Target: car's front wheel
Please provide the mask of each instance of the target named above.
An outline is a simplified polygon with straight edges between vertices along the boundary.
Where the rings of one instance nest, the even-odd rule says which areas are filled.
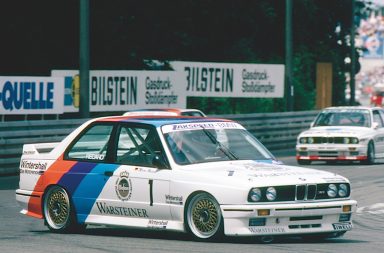
[[[311,163],[311,161],[310,160],[306,160],[298,159],[297,161],[299,165],[310,165]]]
[[[62,187],[58,186],[51,186],[47,191],[44,196],[43,206],[45,223],[51,231],[62,233],[79,231],[85,228],[85,225],[81,225],[77,224],[74,214],[70,199],[67,192]]]
[[[374,144],[371,142],[369,142],[367,150],[367,159],[362,161],[362,163],[367,165],[371,165],[375,163],[375,151]]]
[[[188,203],[187,208],[185,213],[185,217],[187,229],[192,235],[195,239],[202,240],[216,239],[223,235],[223,220],[219,204],[217,202],[211,194],[205,193],[199,193],[194,195]]]

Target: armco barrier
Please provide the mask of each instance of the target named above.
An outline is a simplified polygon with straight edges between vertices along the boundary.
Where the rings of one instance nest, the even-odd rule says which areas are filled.
[[[18,173],[18,170],[23,144],[34,143],[59,142],[67,135],[84,122],[87,119],[75,119],[67,120],[45,120],[0,122],[0,175]],[[308,128],[311,123],[318,112],[316,111],[304,111],[300,112],[262,113],[251,114],[231,115],[209,115],[209,116],[232,119],[240,123],[244,126],[253,134],[270,150],[289,149],[293,149],[295,145],[297,135],[303,130]]]

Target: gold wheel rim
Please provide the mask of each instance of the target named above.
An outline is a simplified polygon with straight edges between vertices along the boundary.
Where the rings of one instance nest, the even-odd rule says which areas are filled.
[[[192,219],[196,229],[203,233],[209,233],[213,231],[217,228],[219,218],[218,214],[217,209],[213,202],[208,199],[202,199],[197,202],[193,208],[192,213]]]
[[[48,209],[49,217],[52,222],[56,227],[60,227],[64,225],[66,222],[69,216],[69,206],[68,199],[65,193],[61,190],[57,190],[52,193],[49,197],[47,208]]]

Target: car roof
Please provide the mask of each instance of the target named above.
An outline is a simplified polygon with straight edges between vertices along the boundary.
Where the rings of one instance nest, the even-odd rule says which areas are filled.
[[[202,116],[206,116],[205,115],[201,110],[189,108],[185,109],[179,108],[151,108],[147,109],[136,109],[130,110],[123,114],[125,115],[140,114],[138,113],[157,115],[180,115],[181,113],[188,112],[196,112],[202,115]]]
[[[126,116],[112,116],[108,117],[98,118],[93,121],[98,122],[125,122],[140,123],[149,124],[158,127],[165,125],[172,124],[188,123],[207,122],[233,122],[232,120],[219,118],[199,117],[181,116],[159,115],[130,115]]]
[[[368,110],[379,109],[383,109],[379,107],[360,106],[336,106],[334,107],[328,107],[323,109],[323,111],[326,110]]]

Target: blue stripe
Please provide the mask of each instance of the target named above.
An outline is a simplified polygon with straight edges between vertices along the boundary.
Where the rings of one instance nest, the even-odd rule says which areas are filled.
[[[84,177],[72,195],[73,202],[76,207],[77,217],[79,223],[84,223],[91,210],[109,178],[107,178],[104,174],[105,171],[114,171],[120,166],[113,164],[98,164]]]
[[[74,192],[83,179],[97,164],[93,163],[83,162],[78,162],[65,174],[62,176],[58,183],[60,185],[64,186],[67,191],[68,191],[71,196]]]

